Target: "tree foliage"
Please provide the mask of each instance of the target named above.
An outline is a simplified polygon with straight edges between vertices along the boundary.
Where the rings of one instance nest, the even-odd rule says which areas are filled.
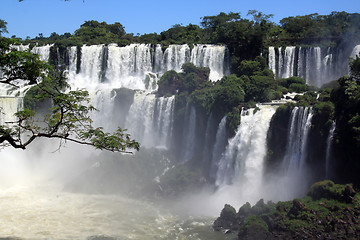
[[[1,37],[2,33],[8,33],[6,25],[8,23],[5,21],[0,19],[0,35]]]

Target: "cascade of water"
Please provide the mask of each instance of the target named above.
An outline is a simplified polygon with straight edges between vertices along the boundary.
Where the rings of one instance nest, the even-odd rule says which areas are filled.
[[[311,65],[311,69],[316,72],[314,72],[314,77],[308,79],[308,81],[314,80],[311,85],[319,87],[321,86],[321,79],[322,69],[321,48],[319,47],[315,47],[311,49],[314,56],[313,58],[314,60],[313,65]],[[311,70],[309,69],[308,69],[309,71]]]
[[[174,70],[178,72],[181,71],[181,68],[184,63],[189,62],[190,62],[190,47],[186,44],[182,45],[170,45],[165,51],[163,57],[163,67],[162,72],[168,71],[170,70]]]
[[[15,115],[14,114],[18,111],[22,109],[22,107],[23,103],[22,98],[14,97],[0,97],[0,125],[4,125],[6,123],[11,122],[15,122],[17,119]]]
[[[294,75],[294,71],[295,55],[295,51],[296,47],[292,46],[285,48],[284,60],[282,68],[283,68],[281,77],[284,78],[288,78]]]
[[[305,63],[306,55],[306,49],[302,47],[299,47],[298,60],[298,67],[297,72],[299,77],[306,79],[306,76],[304,75],[306,67],[306,61]]]
[[[196,125],[196,112],[195,107],[191,106],[190,107],[188,103],[186,107],[185,120],[185,126],[187,126],[187,131],[184,132],[183,141],[183,143],[185,143],[183,156],[181,160],[181,164],[187,162],[191,160],[194,154],[195,149]]]
[[[155,53],[153,62],[153,71],[156,73],[161,73],[162,67],[162,63],[164,56],[163,57],[162,45],[158,44],[155,47]]]
[[[280,47],[279,50],[278,66],[278,71],[273,73],[279,78],[282,78],[283,72],[283,66],[284,60],[282,52],[282,47]]]
[[[81,47],[81,56],[80,73],[69,79],[72,87],[76,88],[82,88],[86,87],[88,89],[92,89],[98,86],[100,82],[102,62],[103,60],[103,45],[84,46],[85,45]],[[73,49],[70,50],[74,51]]]
[[[18,51],[26,51],[30,49],[30,46],[28,45],[12,45],[12,48]]]
[[[211,163],[209,176],[213,178],[216,178],[217,166],[219,160],[220,160],[224,150],[226,146],[224,145],[227,143],[226,126],[226,116],[224,116],[220,122],[217,130],[215,143],[213,149],[211,159]]]
[[[152,94],[145,94],[142,92],[137,92],[134,97],[134,101],[129,110],[126,120],[125,126],[136,140],[141,143],[141,145],[147,148],[155,147],[162,148],[168,148],[169,146],[173,128],[173,115],[175,100],[174,96],[166,98],[165,97],[157,98]]]
[[[156,82],[161,74],[169,70],[181,71],[182,65],[187,62],[191,62],[200,67],[210,67],[210,80],[214,81],[223,77],[226,68],[225,63],[225,58],[226,46],[205,45],[203,44],[195,45],[192,50],[188,45],[170,45],[163,54],[161,45],[152,46],[149,44],[133,44],[123,47],[118,47],[115,43],[108,46],[101,45],[89,46],[83,46],[81,49],[81,56],[80,73],[76,74],[76,67],[77,53],[75,47],[68,48],[69,54],[69,70],[71,78],[74,79],[73,83],[75,87],[81,87],[89,85],[95,87],[102,82],[106,83],[111,88],[117,88],[124,87],[132,89],[149,90],[156,90]]]
[[[205,141],[203,147],[204,145],[202,156],[202,162],[204,166],[206,165],[207,167],[210,163],[211,165],[211,150],[213,146],[213,135],[215,134],[214,131],[215,120],[213,116],[213,113],[210,113],[209,117],[208,117],[206,126],[205,135]]]
[[[349,70],[347,62],[348,57],[355,57],[355,55],[360,53],[360,45],[356,45],[352,51],[351,54],[346,51],[344,52],[340,47],[339,49],[330,47],[325,48],[319,47],[301,47],[297,50],[296,48],[291,46],[284,49],[281,46],[278,50],[278,65],[274,64],[274,59],[276,59],[274,47],[269,47],[269,56],[268,60],[270,68],[278,78],[287,78],[295,75],[306,79],[306,83],[311,86],[319,87],[348,73]]]
[[[290,117],[287,141],[285,148],[285,153],[278,174],[270,176],[267,182],[268,184],[267,188],[271,190],[267,193],[271,199],[277,200],[284,199],[292,199],[300,196],[305,193],[309,186],[309,177],[307,174],[306,159],[308,155],[308,139],[311,127],[312,115],[312,109],[308,107],[295,107],[292,111]]]
[[[158,135],[157,146],[164,148],[168,148],[172,134],[173,122],[173,115],[175,99],[175,95],[167,98],[161,97],[156,100],[156,114],[154,114],[158,117],[154,119],[154,124],[156,124],[156,131]]]
[[[360,44],[358,45],[356,45],[352,51],[352,52],[350,56],[352,58],[356,58],[354,57],[359,56],[360,58]]]
[[[132,136],[144,147],[148,148],[157,146],[153,140],[153,132],[154,126],[153,122],[154,116],[154,112],[156,100],[155,95],[149,94],[145,94],[141,92],[137,92],[134,97],[134,101],[129,110],[128,117],[127,115],[125,126],[129,131]]]
[[[273,47],[269,47],[269,61],[268,65],[269,69],[273,71],[276,77],[276,59],[275,48]]]
[[[41,61],[43,61],[48,62],[49,60],[50,52],[50,48],[54,45],[44,45],[46,46],[33,47],[31,50],[31,52],[39,55]]]
[[[199,44],[200,45],[195,45],[191,52],[191,58],[190,62],[192,62],[195,66],[204,67],[208,67],[211,69],[209,79],[210,77],[210,80],[214,81],[218,80],[222,78],[224,74],[224,66],[225,50],[226,50],[225,46],[215,46],[211,45]]]
[[[289,132],[288,143],[286,147],[286,150],[283,163],[285,168],[288,173],[299,172],[303,169],[307,154],[307,140],[309,132],[311,126],[312,114],[312,110],[307,107],[295,107],[292,111]]]
[[[123,47],[119,47],[115,44],[111,44],[108,48],[109,52],[108,57],[106,76],[107,81],[114,87],[125,87],[133,89],[145,89],[144,78],[145,74],[152,71],[152,61],[151,46],[148,44],[133,44]]]
[[[333,141],[333,138],[336,127],[336,122],[334,121],[329,131],[326,143],[326,154],[325,171],[325,176],[327,179],[331,177],[331,149]]]
[[[69,58],[69,65],[68,69],[69,73],[69,78],[71,79],[75,77],[77,70],[77,47],[75,46],[73,46],[68,48]]]
[[[275,112],[276,108],[272,106],[263,106],[259,105],[260,110],[256,111],[253,109],[246,111],[242,111],[241,118],[241,122],[234,137],[230,139],[225,151],[219,162],[216,181],[216,185],[219,186],[226,184],[234,184],[239,186],[246,195],[255,195],[259,193],[263,174],[263,162],[266,152],[266,137],[271,118]]]

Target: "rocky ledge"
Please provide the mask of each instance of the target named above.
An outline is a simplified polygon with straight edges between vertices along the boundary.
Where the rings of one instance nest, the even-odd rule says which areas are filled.
[[[238,233],[238,239],[257,240],[268,239],[360,239],[360,194],[355,191],[351,184],[345,185],[336,184],[331,181],[327,180],[321,182],[315,183],[304,198],[291,201],[281,202],[276,203],[270,202],[265,204],[263,200],[258,201],[253,207],[248,203],[243,205],[238,212],[231,206],[227,204],[222,211],[219,218],[217,218],[213,225],[214,231],[222,231],[225,233]]]

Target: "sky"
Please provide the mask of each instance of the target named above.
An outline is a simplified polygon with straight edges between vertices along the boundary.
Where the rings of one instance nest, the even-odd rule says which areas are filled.
[[[303,0],[299,1],[279,0],[187,0],[180,1],[170,0],[132,0],[128,1],[120,0],[72,0],[68,1],[60,0],[24,0],[22,3],[17,0],[0,0],[0,19],[4,20],[8,23],[7,28],[9,33],[3,36],[10,37],[14,35],[24,39],[28,36],[32,39],[41,33],[46,37],[55,32],[59,34],[63,34],[67,32],[72,33],[77,29],[86,21],[91,20],[104,21],[110,24],[115,22],[119,22],[124,26],[127,33],[139,34],[150,33],[160,33],[170,28],[176,24],[181,24],[185,26],[191,23],[192,24],[200,25],[201,17],[218,15],[221,12],[239,12],[243,18],[246,18],[248,10],[255,10],[260,11],[266,14],[275,14],[271,21],[278,23],[283,18],[287,17],[317,13],[321,15],[327,15],[334,11],[345,11],[351,13],[360,13],[360,0]]]

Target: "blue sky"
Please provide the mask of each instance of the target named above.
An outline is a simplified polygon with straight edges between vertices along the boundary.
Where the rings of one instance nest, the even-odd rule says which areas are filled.
[[[105,21],[109,23],[119,22],[124,26],[127,33],[141,34],[157,32],[158,33],[168,29],[175,24],[180,24],[187,25],[190,23],[200,25],[201,17],[208,16],[213,16],[223,12],[240,12],[242,17],[246,17],[248,10],[257,10],[267,14],[274,14],[272,21],[278,23],[283,17],[302,15],[313,13],[325,14],[329,14],[333,11],[345,11],[351,13],[360,13],[360,0],[303,0],[299,1],[279,0],[200,0],[185,0],[181,1],[167,0],[134,0],[130,1],[118,0],[83,0],[73,0],[66,2],[63,0],[25,0],[20,3],[16,0],[0,0],[0,18],[8,22],[8,28],[9,34],[5,35],[9,37],[13,35],[23,38],[29,36],[32,38],[36,36],[40,33],[47,37],[53,32],[60,34],[67,32],[73,33],[85,21],[90,20]]]

